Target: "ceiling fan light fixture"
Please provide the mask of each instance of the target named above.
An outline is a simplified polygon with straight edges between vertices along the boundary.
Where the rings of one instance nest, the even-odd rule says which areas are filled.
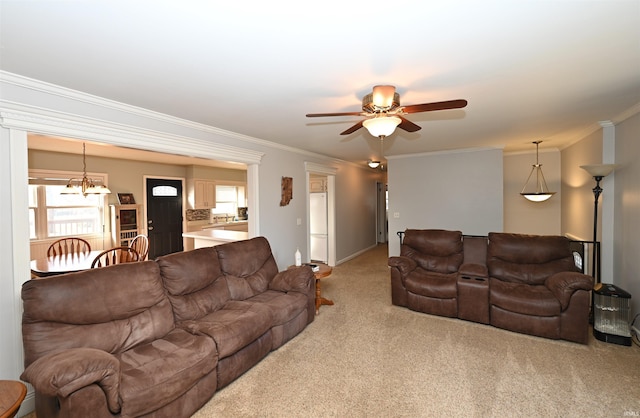
[[[373,87],[372,97],[372,101],[374,105],[380,108],[388,108],[392,106],[394,102],[395,87],[390,85],[378,85]]]
[[[380,161],[375,161],[371,160],[367,163],[370,168],[375,169],[379,167],[380,165]]]
[[[372,136],[377,137],[386,137],[390,135],[394,132],[396,127],[401,123],[401,119],[396,116],[377,116],[377,117],[366,120],[362,122],[363,126],[367,129]]]

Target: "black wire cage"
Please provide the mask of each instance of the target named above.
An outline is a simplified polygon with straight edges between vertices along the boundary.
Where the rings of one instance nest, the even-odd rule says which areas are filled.
[[[595,338],[599,340],[620,345],[631,346],[632,342],[630,324],[630,307],[631,295],[624,290],[612,284],[599,283],[594,287],[593,298],[594,316],[593,331]]]

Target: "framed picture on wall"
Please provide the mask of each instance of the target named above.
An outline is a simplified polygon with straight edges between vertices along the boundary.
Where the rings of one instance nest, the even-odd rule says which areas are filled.
[[[119,204],[123,205],[128,204],[134,204],[136,203],[134,197],[132,193],[118,193],[117,195]]]

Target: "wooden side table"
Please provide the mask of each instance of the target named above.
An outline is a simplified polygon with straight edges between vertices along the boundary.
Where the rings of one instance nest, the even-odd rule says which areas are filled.
[[[320,305],[334,305],[334,302],[321,296],[321,279],[329,276],[332,272],[332,267],[325,264],[318,264],[319,270],[314,273],[316,281],[316,300],[315,304],[316,308],[316,316],[319,312]]]
[[[0,380],[0,418],[10,418],[14,417],[21,405],[27,393],[27,388],[22,382],[10,380]]]

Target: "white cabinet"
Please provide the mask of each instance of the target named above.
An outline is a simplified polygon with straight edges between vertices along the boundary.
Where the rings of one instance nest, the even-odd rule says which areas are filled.
[[[310,192],[314,193],[319,192],[326,192],[327,190],[326,179],[322,178],[311,178],[309,184],[309,186]]]
[[[129,246],[132,239],[139,234],[142,234],[142,215],[141,211],[142,205],[138,204],[132,204],[128,205],[110,205],[111,213],[111,229],[113,244],[113,246]]]
[[[192,190],[188,191],[192,198],[188,200],[192,203],[192,209],[206,209],[215,208],[216,204],[216,185],[215,181],[202,179],[194,179],[191,183]]]

